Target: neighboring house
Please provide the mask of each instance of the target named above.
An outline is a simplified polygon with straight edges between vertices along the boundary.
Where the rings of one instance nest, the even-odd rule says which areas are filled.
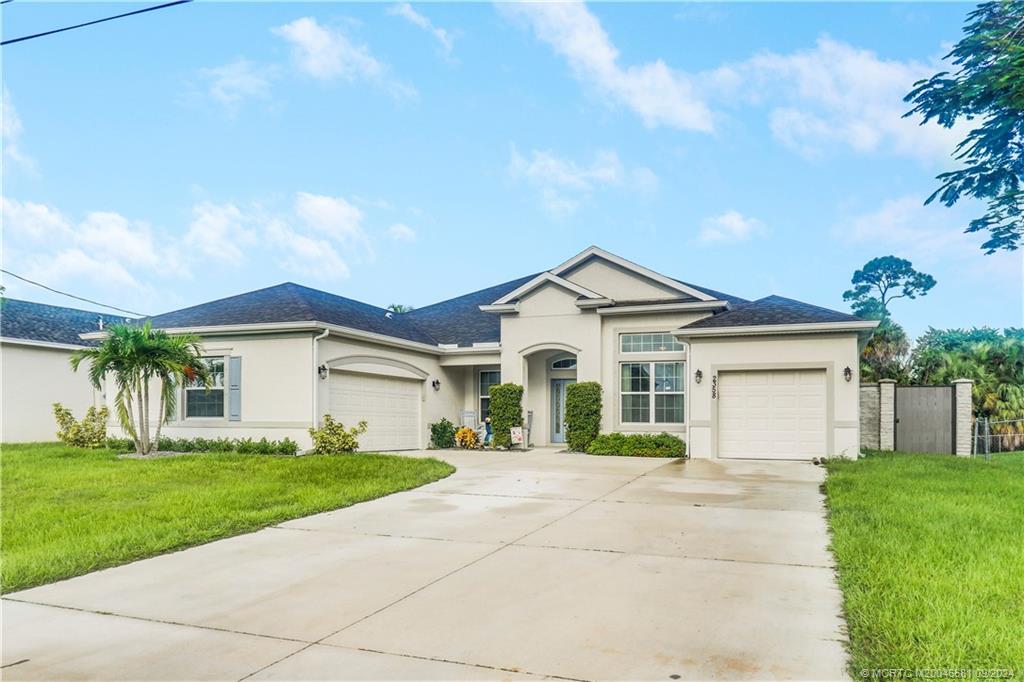
[[[675,433],[687,440],[692,457],[807,458],[828,455],[854,456],[859,451],[859,351],[877,323],[777,296],[749,301],[662,275],[593,246],[553,269],[402,314],[313,289],[288,283],[152,317],[155,327],[199,334],[217,380],[213,390],[184,387],[178,412],[164,431],[169,436],[292,438],[309,447],[308,428],[329,413],[348,426],[366,419],[370,430],[360,439],[363,450],[396,450],[426,447],[429,423],[446,417],[457,423],[474,423],[488,414],[488,386],[502,381],[523,384],[533,445],[564,443],[565,386],[576,381],[600,381],[604,390],[603,431]]]
[[[89,382],[86,367],[76,373],[68,366],[72,351],[94,344],[80,339],[81,334],[101,330],[101,320],[115,323],[124,319],[94,312],[5,298],[0,309],[0,430],[0,442],[56,441],[56,425],[51,404],[58,402],[71,409],[76,418],[81,418],[89,406],[103,403]]]

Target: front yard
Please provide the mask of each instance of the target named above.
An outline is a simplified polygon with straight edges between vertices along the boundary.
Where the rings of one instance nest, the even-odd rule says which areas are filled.
[[[851,671],[859,679],[863,669],[1016,669],[1018,676],[1024,668],[1024,459],[1024,452],[994,456],[991,462],[945,455],[874,454],[860,461],[838,460],[828,462],[829,475],[826,483],[833,548],[837,560],[851,642]]]
[[[2,454],[2,562],[0,586],[4,592],[26,588],[257,529],[289,519],[346,506],[435,481],[454,472],[453,467],[439,460],[368,454],[287,457],[229,454],[202,454],[152,460],[118,459],[113,451],[74,448],[56,444],[3,445]]]

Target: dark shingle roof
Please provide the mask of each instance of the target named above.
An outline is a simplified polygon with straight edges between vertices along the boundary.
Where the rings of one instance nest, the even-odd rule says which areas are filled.
[[[733,305],[736,305],[750,302],[746,299],[725,293],[676,279],[677,282],[711,296],[718,300],[726,301]]]
[[[683,329],[708,329],[760,325],[773,325],[806,324],[836,322],[857,322],[862,320],[852,315],[774,295],[760,299],[735,305],[729,310],[697,321],[684,326]]]
[[[496,300],[535,278],[538,274],[534,274],[414,310],[403,315],[419,328],[424,330],[440,343],[470,346],[475,342],[496,342],[500,340],[500,315],[480,311],[478,306],[491,304]]]
[[[37,303],[17,299],[5,298],[0,309],[0,337],[83,346],[94,345],[94,342],[85,341],[78,337],[82,333],[99,331],[99,321],[102,317],[105,324],[120,323],[126,319],[122,316]]]
[[[409,321],[405,315],[392,313],[382,308],[290,282],[151,317],[153,327],[164,328],[216,326],[224,325],[293,322],[323,322],[436,346],[437,341]]]

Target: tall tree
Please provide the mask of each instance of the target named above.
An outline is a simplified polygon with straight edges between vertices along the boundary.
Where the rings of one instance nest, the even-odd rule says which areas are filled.
[[[872,319],[885,319],[889,314],[888,305],[893,299],[904,298],[913,299],[927,294],[936,284],[936,280],[931,275],[915,270],[910,261],[890,255],[871,259],[865,266],[854,273],[851,282],[854,286],[843,294],[844,300],[849,301],[855,314]]]
[[[95,388],[100,389],[105,378],[111,378],[116,388],[114,403],[117,416],[122,427],[133,441],[138,454],[148,454],[158,447],[161,426],[174,412],[178,388],[188,381],[208,386],[210,381],[210,371],[201,356],[198,336],[192,335],[171,336],[162,330],[153,330],[148,320],[142,326],[126,325],[112,325],[107,328],[107,336],[98,347],[74,351],[69,362],[76,372],[83,361],[89,361],[89,379]],[[150,438],[150,386],[157,381],[159,392],[157,415],[158,419],[155,437]]]
[[[1002,249],[1011,250],[1018,248],[1024,235],[1024,81],[1024,0],[996,0],[981,4],[968,15],[963,37],[946,57],[958,69],[954,74],[944,71],[916,84],[905,100],[915,105],[905,116],[922,115],[922,126],[933,119],[941,125],[951,127],[959,120],[972,120],[978,123],[955,148],[954,156],[964,167],[937,176],[941,186],[925,201],[929,203],[938,198],[944,205],[953,206],[963,195],[988,202],[986,212],[969,223],[966,232],[989,232],[982,247],[988,255]]]

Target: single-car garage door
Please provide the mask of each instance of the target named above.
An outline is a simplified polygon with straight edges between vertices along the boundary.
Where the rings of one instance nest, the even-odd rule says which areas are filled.
[[[359,437],[360,451],[378,451],[412,449],[420,448],[419,433],[421,391],[422,381],[343,371],[331,371],[329,411],[331,415],[348,427],[354,426],[364,419],[368,425],[367,432]]]
[[[728,458],[787,459],[807,459],[826,455],[826,374],[824,370],[772,370],[768,371],[732,371],[719,373],[718,420],[718,456]]]

